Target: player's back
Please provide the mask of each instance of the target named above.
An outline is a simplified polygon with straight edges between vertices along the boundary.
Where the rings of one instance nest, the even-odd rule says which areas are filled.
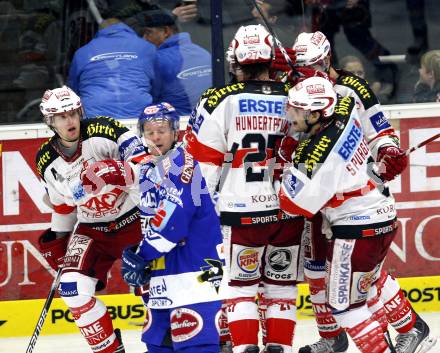
[[[187,148],[201,164],[202,169],[211,191],[215,188],[219,193],[219,206],[222,224],[232,225],[259,224],[277,221],[279,202],[272,183],[272,174],[274,151],[277,140],[282,138],[289,130],[290,124],[285,116],[285,108],[288,86],[282,83],[267,81],[246,81],[216,89],[202,98],[190,121],[190,129],[186,135]]]

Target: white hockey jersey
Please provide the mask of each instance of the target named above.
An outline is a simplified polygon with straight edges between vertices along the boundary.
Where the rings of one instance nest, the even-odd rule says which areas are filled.
[[[218,189],[221,223],[228,225],[249,225],[276,222],[280,217],[278,196],[273,187],[274,148],[277,140],[282,138],[289,131],[290,123],[285,116],[285,106],[289,85],[277,82],[257,81],[249,81],[228,85],[222,88],[210,89],[203,94],[198,105],[192,114],[185,137],[186,148],[199,162],[211,195]]]
[[[335,83],[334,88],[339,95],[343,96],[349,96],[355,99],[356,107],[359,115],[359,119],[362,126],[363,132],[374,159],[376,160],[378,150],[383,146],[388,145],[399,147],[399,140],[393,128],[384,115],[379,102],[376,96],[365,80],[348,72],[337,70],[339,76]]]
[[[98,161],[106,159],[116,159],[130,161],[140,161],[145,155],[145,151],[141,141],[135,134],[116,120],[104,117],[80,121],[81,136],[77,150],[71,158],[64,155],[55,142],[56,137],[52,137],[40,147],[36,157],[37,170],[43,180],[53,207],[51,227],[52,231],[71,232],[77,220],[81,223],[111,222],[136,207],[139,200],[139,191],[134,187],[132,191],[126,192],[115,186],[107,185],[96,195],[85,193],[80,178],[80,174],[84,167]]]
[[[292,166],[284,172],[280,193],[280,205],[282,210],[290,214],[300,214],[311,217],[321,210],[331,226],[333,237],[340,238],[357,238],[378,235],[388,232],[396,227],[396,214],[394,198],[390,194],[388,190],[372,172],[374,162],[363,131],[355,105],[354,98],[348,97],[338,97],[335,112],[328,125],[319,132],[300,143],[293,156]]]

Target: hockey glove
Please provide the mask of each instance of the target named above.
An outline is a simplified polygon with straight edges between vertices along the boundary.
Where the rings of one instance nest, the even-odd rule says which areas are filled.
[[[150,265],[149,261],[144,260],[141,256],[135,253],[137,246],[132,246],[125,249],[122,254],[122,265],[121,270],[122,276],[125,282],[132,286],[137,287],[143,286],[149,282],[151,277],[151,272]]]
[[[379,168],[379,173],[382,179],[389,181],[393,180],[396,176],[400,174],[404,171],[408,164],[408,158],[404,151],[399,148],[394,146],[388,145],[389,146],[384,146],[379,149],[377,157],[377,161],[380,165]]]
[[[124,161],[110,159],[95,162],[87,168],[82,171],[81,178],[82,183],[86,192],[96,194],[100,192],[104,186],[111,185],[124,187],[132,185],[134,181],[134,172],[128,163]]]
[[[68,243],[69,236],[65,236],[57,239],[55,232],[51,231],[51,229],[48,229],[39,236],[38,241],[38,247],[41,254],[46,260],[52,268],[56,271],[62,266]]]
[[[273,60],[272,61],[270,69],[273,71],[278,71],[287,72],[291,70],[291,68],[287,62],[284,56],[278,48],[276,48],[275,51],[275,56]],[[294,65],[296,61],[296,51],[292,49],[288,48],[285,48],[286,52]]]

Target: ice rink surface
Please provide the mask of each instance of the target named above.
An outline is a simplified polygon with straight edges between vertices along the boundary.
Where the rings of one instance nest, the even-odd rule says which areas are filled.
[[[78,331],[78,334],[40,336],[33,353],[90,353],[91,351]],[[294,352],[296,353],[300,347],[306,344],[314,342],[318,339],[318,334],[313,320],[300,320],[297,326],[294,343]],[[29,341],[29,337],[18,337],[14,338],[0,338],[0,353],[25,353]],[[140,340],[140,330],[127,330],[122,332],[126,353],[142,353],[146,351],[145,346]],[[422,313],[421,316],[430,326],[431,332],[430,336],[440,336],[440,313]],[[434,347],[428,353],[440,353],[440,338]],[[350,347],[347,353],[360,353],[351,341]],[[394,338],[395,333],[391,332]]]

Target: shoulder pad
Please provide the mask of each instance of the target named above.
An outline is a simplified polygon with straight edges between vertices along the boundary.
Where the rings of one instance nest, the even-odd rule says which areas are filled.
[[[53,161],[58,157],[58,153],[56,151],[52,146],[50,142],[52,141],[53,137],[50,138],[50,139],[42,144],[39,149],[36,156],[36,167],[37,171],[42,179],[44,179],[44,174],[46,169],[51,163]]]
[[[204,105],[205,109],[210,113],[228,96],[244,92],[246,87],[246,83],[242,82],[231,84],[220,88],[210,89],[204,92],[207,99]]]
[[[81,123],[81,131],[83,140],[93,137],[104,137],[116,142],[120,135],[124,134],[128,130],[123,124],[116,120],[108,117],[101,116],[90,119],[84,120]]]
[[[343,73],[345,74],[340,75],[336,83],[337,84],[347,87],[353,90],[363,104],[366,110],[372,106],[379,103],[378,99],[374,93],[371,89],[367,81],[357,76],[347,73]]]
[[[342,97],[338,95],[337,100],[337,104],[336,102],[334,113],[332,118],[334,119],[345,120],[343,119],[348,120],[353,111],[355,107],[355,99],[352,97],[348,96]]]

